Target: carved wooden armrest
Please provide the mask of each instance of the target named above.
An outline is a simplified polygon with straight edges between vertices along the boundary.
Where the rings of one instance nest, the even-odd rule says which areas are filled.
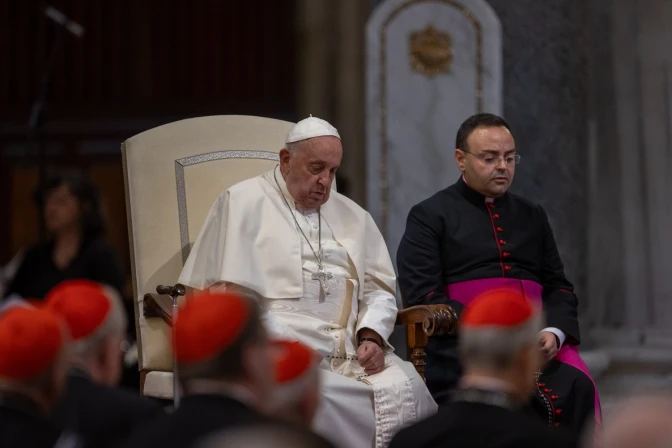
[[[172,314],[173,300],[171,296],[153,293],[149,293],[144,295],[144,317],[160,317],[170,326],[172,326]]]
[[[410,360],[424,381],[425,364],[425,353],[424,349],[428,342],[429,336],[454,334],[457,328],[458,318],[457,314],[450,306],[442,304],[436,304],[434,305],[419,305],[398,311],[396,322],[397,325],[403,325],[407,327],[407,342],[410,349]]]
[[[421,325],[422,332],[427,336],[452,334],[455,332],[458,320],[457,314],[450,306],[442,304],[437,304],[433,305],[419,305],[398,311],[396,322],[397,325]]]
[[[157,293],[149,293],[144,295],[144,317],[160,317],[170,326],[172,326],[172,315],[174,298],[185,295],[185,287],[179,283],[174,286],[168,286],[160,285],[156,287]]]

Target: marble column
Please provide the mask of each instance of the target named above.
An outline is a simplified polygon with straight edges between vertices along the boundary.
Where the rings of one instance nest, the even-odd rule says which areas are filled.
[[[587,124],[586,9],[584,3],[570,0],[516,0],[514,8],[510,0],[488,0],[501,21],[503,37],[503,103],[504,115],[512,127],[517,148],[523,159],[517,168],[512,190],[545,208],[550,220],[564,265],[566,274],[574,284],[583,310],[585,303],[587,240],[587,207],[588,128]]]
[[[364,43],[365,25],[371,6],[368,2],[357,0],[298,0],[297,33],[299,53],[300,76],[296,83],[299,119],[311,114],[327,120],[337,127],[343,140],[344,150],[343,162],[337,176],[338,189],[362,206],[365,202],[364,100]]]

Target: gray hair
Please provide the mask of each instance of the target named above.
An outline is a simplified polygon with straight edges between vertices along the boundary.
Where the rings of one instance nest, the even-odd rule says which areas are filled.
[[[464,364],[475,368],[499,370],[510,367],[514,360],[514,356],[523,349],[538,344],[538,334],[542,327],[543,318],[539,312],[529,321],[512,329],[504,329],[500,327],[490,327],[474,329],[468,328],[461,328],[459,336],[459,351]]]
[[[103,345],[108,338],[115,335],[124,334],[127,326],[127,316],[121,299],[118,293],[112,288],[107,286],[103,286],[104,291],[110,302],[111,309],[103,324],[89,336],[74,344],[74,353],[78,356],[85,359],[92,357],[99,353]]]
[[[285,144],[285,148],[289,151],[291,156],[295,156],[300,146],[304,145],[306,141],[307,140],[302,140],[300,141],[288,143]]]

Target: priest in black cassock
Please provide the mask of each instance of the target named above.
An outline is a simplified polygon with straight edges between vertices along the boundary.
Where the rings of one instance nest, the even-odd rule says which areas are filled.
[[[577,313],[577,300],[571,283],[567,280],[547,216],[543,208],[509,192],[516,165],[520,160],[509,125],[503,118],[489,114],[477,114],[467,119],[459,128],[456,139],[455,157],[462,176],[452,185],[411,208],[397,255],[400,289],[406,305],[433,304],[448,304],[459,314],[479,294],[494,288],[510,288],[543,305],[547,326],[539,334],[540,345],[549,362],[538,377],[536,398],[531,402],[531,408],[551,426],[565,426],[577,433],[581,431],[588,415],[594,416],[594,423],[600,425],[601,419],[598,396],[585,364],[579,356],[577,348],[580,341]],[[427,349],[426,382],[437,403],[442,402],[461,376],[461,368],[456,351],[457,341],[454,335],[431,337]]]
[[[534,383],[530,381],[543,361],[538,346],[538,335],[543,319],[539,308],[525,298],[522,293],[510,290],[494,290],[478,297],[465,310],[460,322],[460,334],[459,348],[465,371],[458,388],[451,393],[449,398],[434,416],[400,431],[392,442],[390,448],[440,448],[444,447],[513,448],[554,448],[577,446],[564,431],[553,431],[537,419],[525,414],[523,409],[534,389]]]

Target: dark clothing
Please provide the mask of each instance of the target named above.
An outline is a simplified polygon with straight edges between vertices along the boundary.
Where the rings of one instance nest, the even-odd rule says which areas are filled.
[[[232,398],[220,395],[191,395],[183,398],[178,409],[171,414],[156,420],[152,423],[138,430],[123,447],[130,448],[185,448],[192,447],[206,436],[224,429],[259,424],[273,424],[272,420]]]
[[[165,414],[161,406],[135,393],[94,383],[86,373],[80,370],[73,370],[68,377],[67,388],[63,398],[55,411],[54,418],[58,425],[81,435],[85,441],[86,447],[92,448],[97,447],[102,448],[116,446],[119,442],[128,438],[134,430]]]
[[[124,283],[124,276],[117,256],[111,246],[102,239],[94,239],[89,241],[84,241],[80,250],[69,266],[63,269],[58,268],[53,262],[53,251],[54,247],[52,242],[43,243],[28,249],[13,279],[10,283],[5,295],[17,294],[26,299],[43,299],[52,288],[63,281],[73,279],[86,279],[111,286],[122,295]]]
[[[518,196],[508,192],[488,204],[484,196],[472,189],[460,178],[456,183],[413,207],[409,214],[405,232],[400,244],[397,255],[400,289],[406,306],[438,303],[451,305],[460,316],[464,304],[447,296],[447,286],[462,282],[496,278],[526,280],[538,283],[543,289],[542,301],[548,327],[557,327],[567,335],[566,344],[578,344],[580,339],[577,315],[577,302],[572,285],[565,277],[562,264],[547,216],[542,207],[533,204]],[[461,373],[457,355],[457,338],[453,336],[430,337],[426,352],[426,376],[428,388],[438,402],[443,401],[446,395],[455,385]]]
[[[581,371],[569,365],[555,360],[551,360],[539,378],[535,394],[531,401],[530,406],[525,410],[531,415],[542,416],[549,427],[564,427],[577,442],[582,437],[585,430],[592,430],[585,423],[592,423],[595,410],[595,389],[592,381]]]
[[[50,421],[37,405],[28,398],[20,395],[0,393],[0,447],[5,448],[17,447],[28,448],[53,448],[59,440],[63,442],[70,441],[62,446],[72,447],[77,446],[77,438],[73,436],[70,437]]]
[[[555,448],[576,446],[561,433],[551,431],[538,421],[517,410],[489,404],[474,402],[455,401],[443,405],[436,414],[399,432],[392,441],[390,448],[470,448]]]

